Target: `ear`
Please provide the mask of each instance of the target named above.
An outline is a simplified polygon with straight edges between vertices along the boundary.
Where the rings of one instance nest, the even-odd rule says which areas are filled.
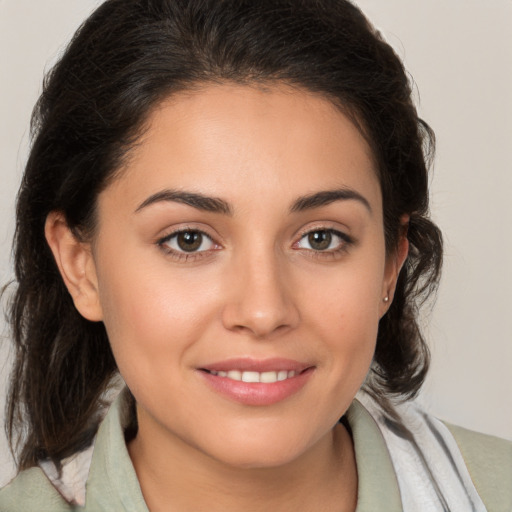
[[[45,226],[45,235],[63,280],[79,313],[85,318],[92,321],[101,321],[103,317],[99,299],[97,274],[90,244],[80,241],[71,231],[62,212],[53,212],[47,215]]]
[[[409,247],[409,242],[407,236],[408,225],[410,219],[409,215],[402,215],[400,222],[401,225],[399,239],[395,250],[387,256],[382,292],[381,317],[386,313],[393,300],[394,295],[399,274],[404,263],[408,255]]]

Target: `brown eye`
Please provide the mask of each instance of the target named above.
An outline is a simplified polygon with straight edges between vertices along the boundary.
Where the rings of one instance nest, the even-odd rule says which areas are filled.
[[[322,251],[330,248],[332,241],[332,233],[329,231],[322,230],[320,231],[316,231],[312,232],[307,235],[308,239],[308,243],[313,250]]]
[[[198,230],[186,230],[176,232],[166,237],[158,242],[160,246],[171,252],[178,253],[199,253],[215,249],[217,246],[211,238],[206,234]]]
[[[202,233],[195,231],[186,231],[178,234],[176,240],[178,247],[182,250],[186,252],[193,252],[198,250],[201,246],[203,242],[203,237]]]
[[[353,239],[348,235],[340,231],[333,229],[317,229],[312,231],[305,233],[298,242],[294,244],[294,248],[299,249],[303,249],[316,252],[334,253],[345,250],[354,243]]]

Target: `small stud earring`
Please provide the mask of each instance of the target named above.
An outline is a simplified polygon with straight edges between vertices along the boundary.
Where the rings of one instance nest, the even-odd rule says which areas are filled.
[[[383,298],[383,300],[386,304],[389,300],[389,297],[387,296]]]

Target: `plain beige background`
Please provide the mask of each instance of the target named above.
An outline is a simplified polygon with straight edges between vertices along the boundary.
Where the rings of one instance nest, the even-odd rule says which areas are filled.
[[[446,261],[442,284],[434,312],[428,319],[427,335],[433,352],[432,369],[420,399],[428,409],[444,419],[478,430],[512,439],[512,85],[512,0],[357,0],[358,4],[402,57],[416,84],[420,113],[436,131],[438,143],[432,186],[432,215],[444,231],[446,244]],[[0,0],[0,282],[4,283],[11,277],[10,244],[14,228],[13,213],[16,192],[27,153],[29,116],[39,92],[43,73],[57,57],[77,26],[99,1],[91,0]],[[0,320],[4,336],[0,348],[0,406],[3,410],[4,391],[8,370],[7,332]],[[0,432],[0,486],[9,479],[13,471],[4,438]]]

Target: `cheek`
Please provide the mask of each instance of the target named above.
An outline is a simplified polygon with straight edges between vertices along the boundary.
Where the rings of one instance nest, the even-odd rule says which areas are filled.
[[[151,375],[155,370],[155,365],[176,361],[180,363],[180,354],[199,337],[209,311],[208,298],[197,294],[197,288],[191,284],[183,285],[178,278],[166,279],[166,274],[147,267],[143,268],[121,263],[117,265],[104,266],[100,275],[100,298],[106,330],[119,368],[126,380],[130,374]]]
[[[317,273],[315,280],[310,280],[309,293],[303,299],[305,305],[302,309],[306,312],[307,323],[315,330],[311,337],[324,340],[324,347],[330,354],[329,363],[333,370],[333,375],[346,379],[345,384],[357,390],[369,369],[374,353],[381,310],[383,273],[384,267],[382,260],[369,254],[368,258],[358,260],[325,273]]]
[[[109,261],[108,257],[104,258],[99,278],[100,299],[105,318],[105,323],[115,337],[119,329],[129,332],[150,332],[160,328],[165,331],[169,325],[179,325],[180,321],[188,318],[189,324],[195,324],[200,312],[198,306],[201,302],[201,296],[197,294],[197,285],[187,276],[183,276],[178,273],[170,273],[163,257],[148,257],[147,251],[140,251],[129,261]]]
[[[380,316],[383,275],[383,265],[377,263],[373,265],[340,265],[339,269],[331,270],[323,275],[318,272],[315,278],[309,281],[306,311],[319,320],[321,326],[323,318],[324,329],[351,334],[350,338],[357,338],[359,333],[364,339],[364,333],[376,332]]]

